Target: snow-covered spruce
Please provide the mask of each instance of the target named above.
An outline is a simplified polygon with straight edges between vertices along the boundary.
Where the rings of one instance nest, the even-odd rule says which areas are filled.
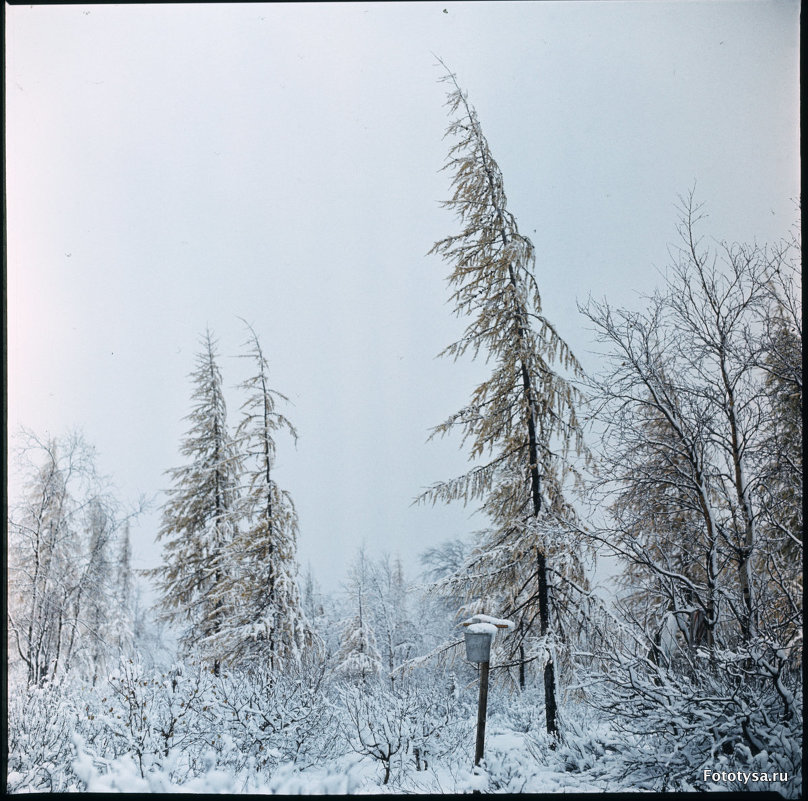
[[[149,572],[156,580],[161,599],[162,619],[178,628],[180,645],[184,654],[199,653],[218,670],[225,653],[219,639],[226,633],[238,601],[225,591],[232,581],[235,570],[232,546],[239,527],[239,478],[242,463],[228,428],[226,405],[214,338],[208,329],[202,339],[195,370],[191,373],[193,409],[187,417],[191,424],[180,446],[180,451],[188,460],[185,465],[168,471],[172,484],[162,511],[162,524],[157,538],[163,542],[164,563]]]

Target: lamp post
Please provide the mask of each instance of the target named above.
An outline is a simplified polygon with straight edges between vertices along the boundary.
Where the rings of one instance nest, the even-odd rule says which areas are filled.
[[[464,636],[467,660],[480,664],[480,679],[475,754],[474,763],[476,767],[483,760],[486,722],[490,659],[490,650],[498,629],[511,629],[515,625],[510,621],[494,618],[484,615],[476,615],[461,623],[465,627]]]

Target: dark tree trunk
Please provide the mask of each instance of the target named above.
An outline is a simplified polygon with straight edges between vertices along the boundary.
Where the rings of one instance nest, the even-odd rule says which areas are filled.
[[[554,737],[557,735],[557,708],[555,694],[555,685],[554,664],[552,659],[549,655],[544,670],[544,680],[546,725],[547,733]],[[539,551],[538,556],[538,571],[540,618],[541,635],[546,636],[549,624],[549,610],[548,606],[549,594],[548,590],[546,556]]]
[[[525,686],[525,649],[523,643],[519,649],[519,684],[520,690],[524,690]]]

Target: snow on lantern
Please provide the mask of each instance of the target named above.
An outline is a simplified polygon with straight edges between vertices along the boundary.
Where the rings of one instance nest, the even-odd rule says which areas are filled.
[[[510,629],[515,626],[511,621],[495,618],[483,614],[473,616],[460,624],[465,627],[464,637],[466,650],[466,657],[470,662],[481,663],[490,661],[490,650],[495,638],[498,629]]]

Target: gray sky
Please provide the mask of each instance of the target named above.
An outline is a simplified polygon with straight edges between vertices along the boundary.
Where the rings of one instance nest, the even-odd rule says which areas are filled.
[[[511,211],[534,244],[545,312],[587,368],[598,364],[591,334],[575,306],[589,294],[627,305],[654,287],[675,235],[677,197],[694,186],[710,215],[704,234],[727,240],[771,240],[788,232],[799,191],[799,4],[795,2],[676,2],[453,3],[7,6],[8,424],[56,434],[80,425],[124,499],[166,489],[164,470],[182,463],[178,450],[190,405],[189,373],[206,325],[218,336],[232,422],[236,423],[240,398],[232,388],[244,377],[242,316],[254,324],[267,354],[274,386],[294,401],[286,410],[301,435],[297,448],[280,438],[277,477],[297,503],[301,526],[299,556],[327,589],[335,589],[362,538],[373,551],[398,552],[412,571],[423,548],[482,526],[461,507],[410,507],[419,489],[467,469],[457,441],[425,442],[428,430],[464,404],[475,383],[487,375],[486,365],[434,358],[464,327],[447,306],[446,266],[426,251],[459,226],[439,202],[448,197],[445,91],[433,53],[447,61],[468,93],[504,176]],[[156,510],[132,529],[139,567],[158,561]]]

